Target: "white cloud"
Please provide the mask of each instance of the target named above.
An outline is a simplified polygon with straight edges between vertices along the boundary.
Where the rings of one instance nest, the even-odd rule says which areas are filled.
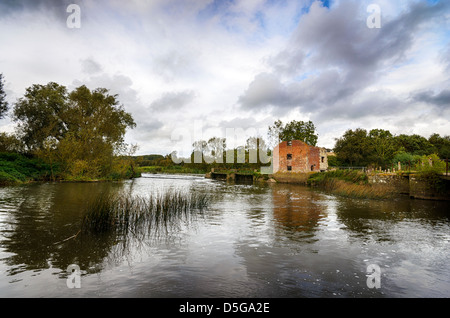
[[[440,12],[417,1],[377,1],[382,8],[383,22],[381,30],[370,30],[365,25],[367,2],[348,0],[333,1],[331,8],[323,8],[319,2],[305,1],[265,1],[261,0],[221,2],[211,0],[193,1],[170,0],[144,1],[80,1],[82,23],[80,29],[69,29],[64,25],[67,14],[64,9],[65,2],[19,0],[13,4],[0,4],[0,28],[8,32],[0,32],[0,71],[6,77],[8,98],[12,102],[23,94],[26,87],[54,81],[72,88],[84,84],[92,88],[105,87],[118,94],[120,100],[136,119],[138,126],[127,134],[127,141],[140,144],[140,153],[169,153],[173,144],[170,140],[171,132],[178,127],[192,128],[194,120],[202,120],[212,127],[238,123],[250,125],[268,125],[280,117],[283,121],[313,119],[319,131],[319,143],[332,148],[334,139],[348,128],[391,128],[397,131],[414,127],[413,132],[427,134],[435,128],[442,134],[450,134],[448,120],[441,117],[445,107],[437,107],[433,102],[442,102],[450,79],[448,75],[450,38],[443,30],[448,29],[448,22],[441,13],[449,11],[449,5],[442,1],[439,5]],[[12,123],[4,119],[0,124],[1,130],[11,130]],[[423,120],[427,115],[425,124],[419,125],[414,121]]]

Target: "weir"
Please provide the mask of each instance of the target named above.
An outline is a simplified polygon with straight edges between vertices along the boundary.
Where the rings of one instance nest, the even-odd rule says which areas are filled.
[[[254,178],[252,174],[241,173],[231,172],[228,173],[224,172],[216,172],[212,171],[205,176],[209,178],[216,180],[221,180],[234,183],[239,183],[252,184],[254,180]]]

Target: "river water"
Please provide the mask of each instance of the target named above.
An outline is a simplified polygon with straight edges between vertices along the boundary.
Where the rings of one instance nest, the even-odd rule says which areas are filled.
[[[340,297],[344,298],[373,297],[397,298],[408,297],[450,297],[450,206],[448,202],[421,201],[402,197],[389,201],[359,200],[340,197],[302,186],[281,184],[259,185],[238,185],[207,179],[202,176],[148,174],[138,179],[117,183],[50,183],[0,188],[0,297],[247,297],[294,298]],[[166,234],[124,244],[110,236],[87,240],[78,236],[70,238],[78,232],[85,205],[88,199],[103,191],[121,191],[141,196],[170,189],[176,189],[206,193],[212,201],[205,211]],[[69,288],[67,267],[73,264],[79,267],[80,273],[77,288]],[[379,268],[379,272],[369,271],[371,264]]]

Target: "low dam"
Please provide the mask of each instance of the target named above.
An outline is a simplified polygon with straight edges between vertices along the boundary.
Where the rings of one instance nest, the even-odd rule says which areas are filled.
[[[205,176],[209,178],[216,180],[223,180],[229,182],[251,184],[254,182],[254,178],[253,174],[246,173],[226,172],[214,172],[212,171]]]

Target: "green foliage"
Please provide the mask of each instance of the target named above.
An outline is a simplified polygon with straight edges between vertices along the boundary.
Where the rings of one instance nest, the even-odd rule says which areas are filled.
[[[365,166],[369,164],[370,160],[370,144],[368,134],[366,130],[362,129],[358,129],[354,130],[347,130],[341,138],[336,139],[334,150],[337,156],[337,159],[345,164],[352,166]]]
[[[23,155],[16,153],[0,153],[0,167],[1,179],[0,184],[3,185],[33,181],[44,180],[48,180],[51,174],[50,167],[44,162],[36,157]]]
[[[302,121],[298,121],[294,120],[290,122],[283,126],[282,120],[274,121],[274,125],[269,127],[269,138],[276,144],[282,141],[286,141],[299,140],[313,146],[317,146],[318,136],[314,123],[311,121],[306,122]]]
[[[427,173],[436,174],[441,174],[445,171],[446,167],[446,163],[442,160],[440,159],[438,155],[434,154],[431,155],[418,157],[415,164],[414,170],[420,173],[427,174]]]
[[[331,179],[336,179],[353,183],[358,184],[368,184],[368,177],[366,174],[359,171],[351,170],[334,170],[332,171],[312,174],[308,179],[307,183],[310,185],[318,185],[322,183],[326,182]]]
[[[416,134],[410,135],[401,134],[401,135],[395,137],[395,145],[398,150],[404,152],[409,153],[412,155],[417,155],[422,156],[433,152],[433,145],[424,137]]]
[[[450,155],[450,136],[442,137],[437,134],[432,135],[428,140],[422,136],[416,135],[408,135],[402,134],[394,137],[389,131],[380,129],[374,129],[369,132],[363,129],[347,130],[341,138],[336,139],[334,150],[337,155],[337,160],[343,163],[343,165],[358,166],[372,166],[386,168],[401,162],[402,166],[409,166],[412,168],[419,161],[421,157],[435,152],[440,158],[445,158]]]
[[[427,152],[428,153],[436,153],[441,159],[445,159],[450,158],[450,136],[441,137],[439,134],[432,134],[428,140],[429,142],[433,147],[433,151]]]
[[[391,197],[393,192],[391,186],[369,184],[367,175],[359,171],[343,170],[336,170],[323,173],[316,173],[310,176],[307,181],[308,185],[324,189],[338,195],[354,198],[369,199],[386,199]]]
[[[4,132],[0,132],[0,152],[22,152],[23,148],[21,141],[16,136],[12,134],[8,134]]]
[[[415,165],[416,161],[416,156],[414,156],[411,154],[404,151],[397,152],[393,159],[392,162],[394,165],[398,164],[399,161],[403,167],[407,166],[408,167],[412,167]]]
[[[337,156],[328,156],[328,166],[331,167],[337,167],[341,165],[341,164],[338,159]]]
[[[124,175],[123,171],[119,172],[113,172],[115,156],[127,150],[127,146],[124,142],[124,136],[127,129],[135,127],[135,123],[131,115],[127,113],[117,99],[117,95],[110,95],[106,89],[98,88],[92,91],[83,85],[70,92],[65,87],[51,81],[46,85],[34,85],[26,90],[26,94],[14,104],[14,120],[18,122],[18,129],[19,137],[25,146],[25,150],[39,157],[49,165],[52,178],[60,177],[69,180],[77,180],[106,178],[111,175]],[[53,168],[60,165],[60,172],[57,177]],[[135,174],[131,170],[131,175]]]
[[[43,146],[44,142],[47,138],[54,138],[58,140],[62,139],[67,130],[67,126],[65,123],[67,119],[65,115],[68,108],[67,97],[68,99],[67,90],[65,87],[53,82],[51,82],[46,85],[33,85],[26,89],[25,95],[16,102],[14,106],[14,115],[13,119],[18,123],[18,128],[19,136],[26,146],[26,150],[31,151],[37,150]]]
[[[4,90],[4,83],[3,74],[0,74],[0,119],[2,119],[5,115],[8,110],[8,104],[6,100],[6,94]]]

